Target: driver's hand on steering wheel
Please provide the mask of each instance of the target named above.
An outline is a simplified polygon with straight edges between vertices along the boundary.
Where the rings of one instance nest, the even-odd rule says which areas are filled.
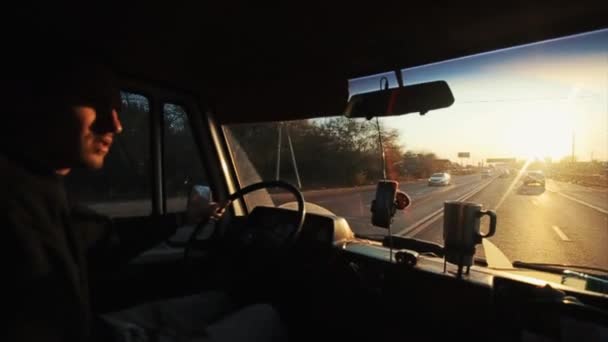
[[[210,207],[209,216],[210,220],[218,221],[217,220],[221,219],[230,203],[228,202],[219,203],[215,202],[210,202]]]
[[[204,221],[211,220],[216,221],[220,219],[225,212],[228,205],[225,203],[211,202],[207,205],[201,206],[192,206],[187,210],[186,217],[186,224],[197,224]]]

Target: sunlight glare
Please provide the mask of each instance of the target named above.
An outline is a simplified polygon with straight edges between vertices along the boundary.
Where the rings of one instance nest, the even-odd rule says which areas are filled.
[[[527,171],[529,166],[532,162],[532,158],[528,158],[525,163],[521,170],[518,173],[500,199],[494,208],[494,210],[498,210],[503,203],[507,197],[512,191],[518,183],[522,177]]]
[[[526,116],[520,119],[512,129],[511,135],[513,139],[511,143],[511,147],[513,154],[527,159],[532,158],[544,159],[548,157],[557,160],[569,154],[572,138],[572,115],[571,106],[565,105],[562,109],[555,106],[549,108],[542,106],[529,110]]]

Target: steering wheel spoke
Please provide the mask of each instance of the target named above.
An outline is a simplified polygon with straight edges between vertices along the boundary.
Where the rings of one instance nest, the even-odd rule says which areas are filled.
[[[288,235],[283,238],[283,243],[289,245],[297,241],[302,230],[306,213],[306,208],[303,195],[300,190],[291,184],[283,181],[264,181],[255,183],[242,188],[229,196],[223,207],[219,211],[224,211],[232,202],[250,193],[261,189],[272,188],[281,188],[286,190],[295,196],[297,205],[296,215],[292,227]],[[198,224],[192,233],[184,250],[184,260],[187,261],[190,256],[190,252],[194,247],[209,246],[213,245],[215,240],[213,236],[205,242],[207,243],[201,245],[196,238],[201,230],[211,219],[207,218]],[[262,232],[256,232],[256,227],[252,227],[245,222],[241,228],[245,228],[244,235],[239,237],[239,244],[250,245],[256,244],[259,240],[263,240]]]

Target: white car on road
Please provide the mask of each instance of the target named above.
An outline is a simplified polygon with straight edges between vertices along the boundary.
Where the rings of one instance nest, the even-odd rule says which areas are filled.
[[[432,174],[430,178],[428,180],[428,185],[431,186],[437,185],[446,186],[451,184],[451,178],[450,174],[446,172],[441,172],[443,173],[436,173]]]

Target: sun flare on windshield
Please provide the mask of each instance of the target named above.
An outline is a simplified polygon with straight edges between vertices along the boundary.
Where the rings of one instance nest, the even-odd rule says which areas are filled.
[[[570,153],[573,132],[571,116],[564,110],[555,108],[549,109],[541,107],[529,110],[525,117],[515,122],[511,129],[511,133],[512,139],[510,148],[513,154],[525,159],[536,158],[541,159],[550,158],[554,160],[558,160]]]

